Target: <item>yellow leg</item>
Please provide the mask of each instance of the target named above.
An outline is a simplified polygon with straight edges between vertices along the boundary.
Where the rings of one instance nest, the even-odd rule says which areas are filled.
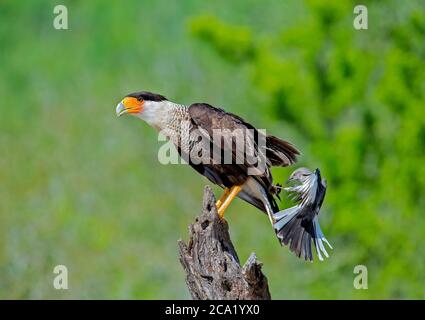
[[[224,213],[226,209],[234,199],[240,191],[241,191],[242,187],[237,185],[230,188],[230,190],[229,194],[223,202],[219,209],[218,210],[218,214],[220,218],[222,218],[224,217]]]
[[[217,210],[219,209],[223,202],[228,196],[230,192],[230,189],[226,187],[225,189],[224,187],[224,191],[222,195],[218,201],[216,202],[216,206]]]

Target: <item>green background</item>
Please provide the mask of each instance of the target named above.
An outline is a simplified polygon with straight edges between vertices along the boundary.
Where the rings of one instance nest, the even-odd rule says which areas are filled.
[[[369,30],[353,29],[353,1],[85,1],[3,1],[0,8],[0,298],[121,298],[154,299],[189,298],[178,256],[177,239],[188,237],[188,226],[201,209],[203,186],[208,182],[187,166],[162,166],[157,159],[158,142],[156,132],[138,119],[130,117],[116,119],[115,106],[126,93],[142,90],[157,92],[178,103],[207,102],[238,114],[258,127],[293,142],[304,153],[297,166],[320,167],[328,182],[328,192],[320,218],[323,231],[334,247],[329,260],[310,263],[300,260],[278,244],[266,217],[241,200],[236,200],[226,213],[234,243],[243,262],[253,250],[263,263],[273,298],[338,299],[425,298],[425,292],[425,196],[425,6],[423,1],[365,1],[369,15]],[[67,265],[69,273],[69,290],[55,290],[52,285],[54,265]],[[69,30],[55,30],[53,8],[58,3],[68,7]],[[356,290],[353,286],[355,265],[365,265],[368,269],[368,290]],[[276,182],[284,182],[293,168],[273,168]]]

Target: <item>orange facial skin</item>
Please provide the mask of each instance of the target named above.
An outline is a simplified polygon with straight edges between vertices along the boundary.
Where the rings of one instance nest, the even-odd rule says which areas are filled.
[[[144,100],[140,101],[137,99],[133,97],[127,97],[122,100],[122,104],[124,105],[127,110],[127,113],[139,113],[143,108]]]

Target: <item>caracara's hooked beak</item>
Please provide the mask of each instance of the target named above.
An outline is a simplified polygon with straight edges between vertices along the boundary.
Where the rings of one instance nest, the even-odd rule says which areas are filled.
[[[139,113],[143,108],[143,105],[144,101],[140,101],[137,99],[133,97],[126,97],[117,105],[116,110],[116,114],[118,117],[125,114],[135,114]]]

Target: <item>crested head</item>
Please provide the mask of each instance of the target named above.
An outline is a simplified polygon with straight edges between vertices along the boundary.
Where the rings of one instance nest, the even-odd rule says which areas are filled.
[[[117,116],[128,114],[135,116],[145,121],[150,125],[160,130],[165,125],[171,108],[176,105],[162,95],[145,91],[141,91],[127,94],[117,106],[116,111]]]
[[[166,100],[168,101],[168,99],[162,95],[146,91],[139,91],[141,92],[136,92],[128,94],[126,97],[130,97],[138,99],[140,101],[151,101],[160,102]]]

